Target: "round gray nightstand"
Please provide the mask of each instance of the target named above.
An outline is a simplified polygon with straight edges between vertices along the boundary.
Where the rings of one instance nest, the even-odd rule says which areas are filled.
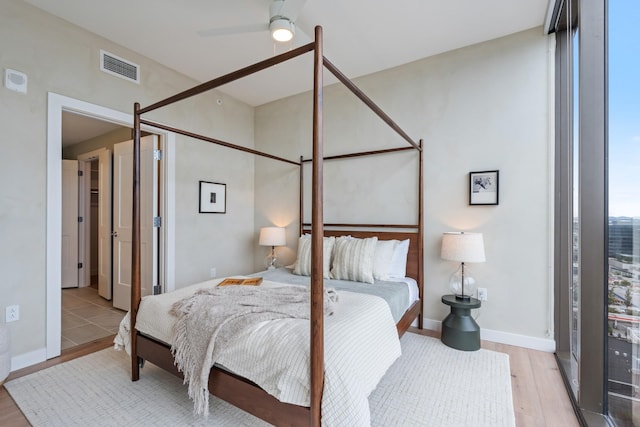
[[[480,349],[480,327],[471,316],[470,310],[481,307],[481,301],[472,297],[467,300],[460,299],[453,295],[444,295],[440,300],[445,304],[450,306],[450,314],[443,320],[442,325],[441,341],[448,346],[459,350],[470,351],[474,351]]]

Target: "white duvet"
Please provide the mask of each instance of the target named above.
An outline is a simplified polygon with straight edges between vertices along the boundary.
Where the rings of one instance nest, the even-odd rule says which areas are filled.
[[[375,296],[339,291],[333,315],[325,317],[325,376],[322,406],[322,421],[324,426],[370,426],[370,416],[368,397],[392,363],[400,356],[401,350],[396,328],[389,307],[383,299]],[[281,401],[309,407],[309,321],[297,319],[280,319],[254,324],[243,331],[222,352],[216,363],[237,374],[254,382]],[[221,280],[212,280],[170,293],[143,298],[139,308],[136,327],[140,332],[170,344],[173,324],[177,319],[168,313],[174,302],[186,297],[198,289],[214,286]],[[116,339],[116,346],[125,347],[128,343],[128,314],[121,324],[119,333]],[[262,286],[268,287],[284,285],[264,280]]]

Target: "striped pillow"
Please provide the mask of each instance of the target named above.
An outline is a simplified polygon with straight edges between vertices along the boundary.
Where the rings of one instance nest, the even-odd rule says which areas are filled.
[[[345,237],[339,237],[335,243],[333,264],[331,271],[331,278],[368,283],[374,283],[373,272],[373,262],[377,241],[377,237],[366,238],[362,239]]]
[[[299,239],[297,258],[293,271],[294,274],[304,276],[310,276],[311,272],[311,235],[302,235]],[[335,237],[331,236],[332,237],[324,237],[323,242],[323,277],[329,279],[331,259],[335,241]]]

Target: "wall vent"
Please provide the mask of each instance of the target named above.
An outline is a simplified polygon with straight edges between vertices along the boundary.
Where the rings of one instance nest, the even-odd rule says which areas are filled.
[[[140,82],[140,67],[136,64],[119,57],[104,50],[100,50],[100,70],[109,74],[114,75],[139,84]]]

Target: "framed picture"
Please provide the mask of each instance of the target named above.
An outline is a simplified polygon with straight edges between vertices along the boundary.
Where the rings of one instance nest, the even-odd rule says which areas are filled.
[[[469,205],[499,205],[499,170],[490,171],[469,172]]]
[[[216,183],[203,181],[199,181],[199,213],[226,213],[226,184]]]

